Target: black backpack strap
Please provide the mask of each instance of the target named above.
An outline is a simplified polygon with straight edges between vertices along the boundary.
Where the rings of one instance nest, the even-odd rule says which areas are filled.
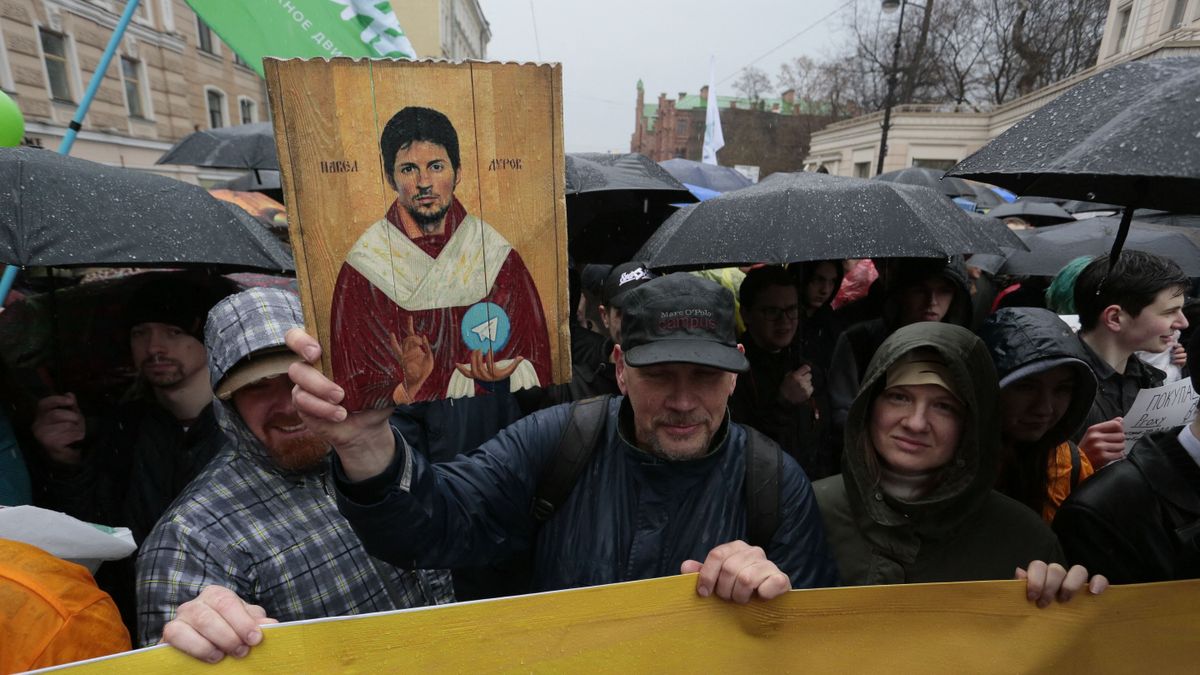
[[[745,457],[745,480],[748,544],[766,549],[779,526],[782,461],[782,451],[777,444],[753,428],[743,427],[747,435]]]
[[[577,401],[571,404],[568,422],[560,438],[552,460],[539,477],[532,509],[533,516],[539,523],[548,521],[569,496],[580,474],[591,458],[605,424],[610,396],[604,395]]]
[[[1068,445],[1070,451],[1071,463],[1070,485],[1072,492],[1077,487],[1081,479],[1082,464],[1080,456],[1081,449],[1074,443],[1069,442]]]

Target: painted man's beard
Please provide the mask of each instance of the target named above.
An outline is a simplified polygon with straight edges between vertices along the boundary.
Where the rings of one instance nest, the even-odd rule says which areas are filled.
[[[413,220],[423,232],[429,233],[437,229],[437,227],[442,221],[448,212],[450,205],[448,204],[435,212],[424,211],[408,206],[404,206]]]

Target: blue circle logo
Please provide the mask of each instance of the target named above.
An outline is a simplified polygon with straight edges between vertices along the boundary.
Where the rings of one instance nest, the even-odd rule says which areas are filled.
[[[485,354],[489,351],[497,352],[505,347],[510,337],[510,321],[505,311],[495,303],[483,302],[471,306],[464,314],[461,323],[461,335],[467,347],[472,350],[480,350]]]

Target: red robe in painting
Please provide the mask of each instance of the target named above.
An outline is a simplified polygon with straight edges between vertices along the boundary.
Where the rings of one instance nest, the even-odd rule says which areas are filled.
[[[408,318],[412,316],[416,333],[427,337],[434,357],[433,371],[417,392],[410,392],[415,402],[482,393],[488,385],[469,380],[456,370],[455,364],[471,364],[471,351],[460,328],[464,314],[478,303],[494,303],[507,316],[508,340],[494,353],[497,366],[521,356],[524,360],[510,378],[511,389],[550,384],[551,360],[548,332],[537,289],[518,253],[491,226],[468,214],[456,198],[446,214],[445,234],[409,239],[399,224],[398,204],[393,204],[386,217],[367,230],[349,252],[337,279],[331,306],[331,355],[334,381],[346,390],[344,405],[350,411],[394,406],[393,391],[404,380],[401,365],[389,349],[389,334],[401,341],[407,336]]]

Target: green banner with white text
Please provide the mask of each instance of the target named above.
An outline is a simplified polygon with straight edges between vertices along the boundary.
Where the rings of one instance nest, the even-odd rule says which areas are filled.
[[[225,0],[185,0],[201,19],[252,68],[263,76],[262,59],[267,56],[285,58],[331,57],[339,56],[381,58],[415,58],[415,53],[389,2],[377,0],[243,0],[236,2]]]

